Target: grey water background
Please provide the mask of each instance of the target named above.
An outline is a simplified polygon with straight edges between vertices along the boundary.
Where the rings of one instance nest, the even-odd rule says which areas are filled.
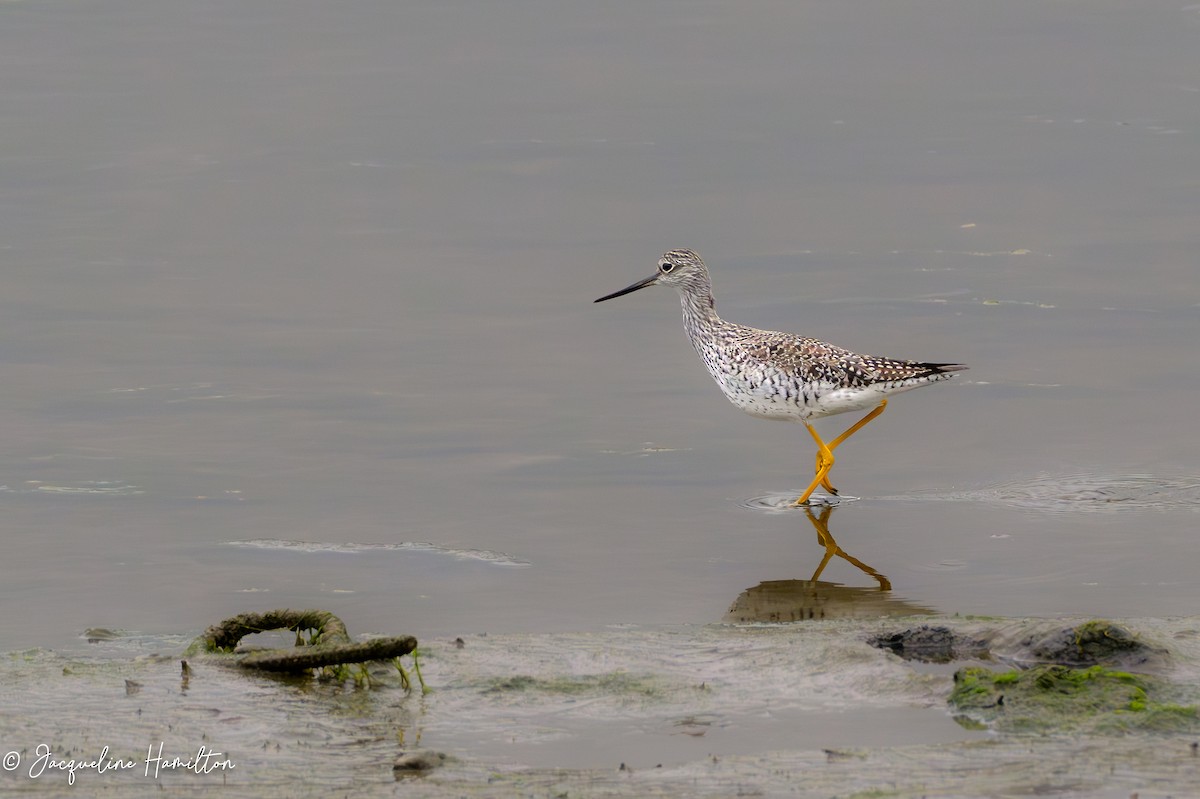
[[[949,614],[1122,616],[1195,614],[1200,466],[1195,418],[1200,332],[1200,6],[1176,2],[539,3],[31,1],[0,3],[0,648],[80,646],[87,627],[179,633],[248,609],[318,606],[339,613],[353,630],[429,637],[719,621],[739,593],[762,582],[808,577],[824,554],[804,513],[775,507],[808,484],[814,450],[804,429],[743,416],[722,398],[683,337],[675,295],[659,288],[596,306],[591,301],[649,274],[663,249],[691,246],[709,261],[720,313],[745,324],[817,336],[866,353],[970,364],[959,380],[905,395],[840,451],[832,482],[853,497],[829,519],[840,546],[891,579],[897,597]],[[822,579],[871,587],[873,579],[835,559]],[[844,415],[819,425],[830,436],[854,420]]]

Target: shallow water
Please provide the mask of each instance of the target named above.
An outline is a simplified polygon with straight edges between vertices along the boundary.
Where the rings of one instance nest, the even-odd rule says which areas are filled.
[[[437,640],[475,633],[585,631],[616,625],[715,623],[756,586],[804,580],[869,595],[923,612],[1004,615],[1168,616],[1195,613],[1200,464],[1191,416],[1200,379],[1194,356],[1200,305],[1195,276],[1200,78],[1194,72],[1197,7],[1170,3],[902,3],[674,6],[350,2],[334,5],[32,1],[1,4],[0,309],[2,570],[0,648],[83,648],[88,627],[188,636],[234,612],[284,606],[329,608],[354,629]],[[955,381],[905,395],[840,450],[832,479],[847,497],[826,520],[838,554],[814,577],[828,550],[805,512],[785,505],[806,486],[814,452],[805,430],[742,416],[723,399],[686,343],[670,291],[646,291],[594,307],[592,300],[649,274],[663,249],[695,247],[712,268],[719,311],[734,322],[815,335],[863,352],[970,364]],[[830,436],[854,420],[847,415],[819,423]]]

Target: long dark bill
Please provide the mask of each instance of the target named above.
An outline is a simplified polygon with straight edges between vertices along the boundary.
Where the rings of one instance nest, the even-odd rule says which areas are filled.
[[[598,303],[628,294],[654,284],[659,276],[655,274],[618,291],[595,300],[594,303]]]

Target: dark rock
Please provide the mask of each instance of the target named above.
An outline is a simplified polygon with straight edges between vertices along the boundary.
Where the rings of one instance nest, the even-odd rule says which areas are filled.
[[[920,625],[922,626],[891,633],[882,633],[868,638],[868,643],[876,648],[885,649],[906,660],[935,663],[947,663],[959,659],[987,657],[988,651],[986,643],[957,633],[944,626]]]
[[[1078,668],[1099,665],[1128,668],[1146,665],[1164,656],[1164,652],[1147,645],[1124,627],[1105,620],[1094,620],[1072,627],[1063,628],[1043,635],[1030,635],[1020,642],[1023,651],[1015,659],[1043,663],[1050,663]]]

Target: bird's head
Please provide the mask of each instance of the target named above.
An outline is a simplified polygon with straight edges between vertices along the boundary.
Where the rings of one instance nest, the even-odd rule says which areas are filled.
[[[677,249],[666,252],[660,257],[656,273],[623,289],[595,300],[597,303],[625,295],[652,285],[664,285],[673,287],[682,293],[702,293],[710,290],[710,281],[706,267],[699,255],[692,250],[684,249]]]

